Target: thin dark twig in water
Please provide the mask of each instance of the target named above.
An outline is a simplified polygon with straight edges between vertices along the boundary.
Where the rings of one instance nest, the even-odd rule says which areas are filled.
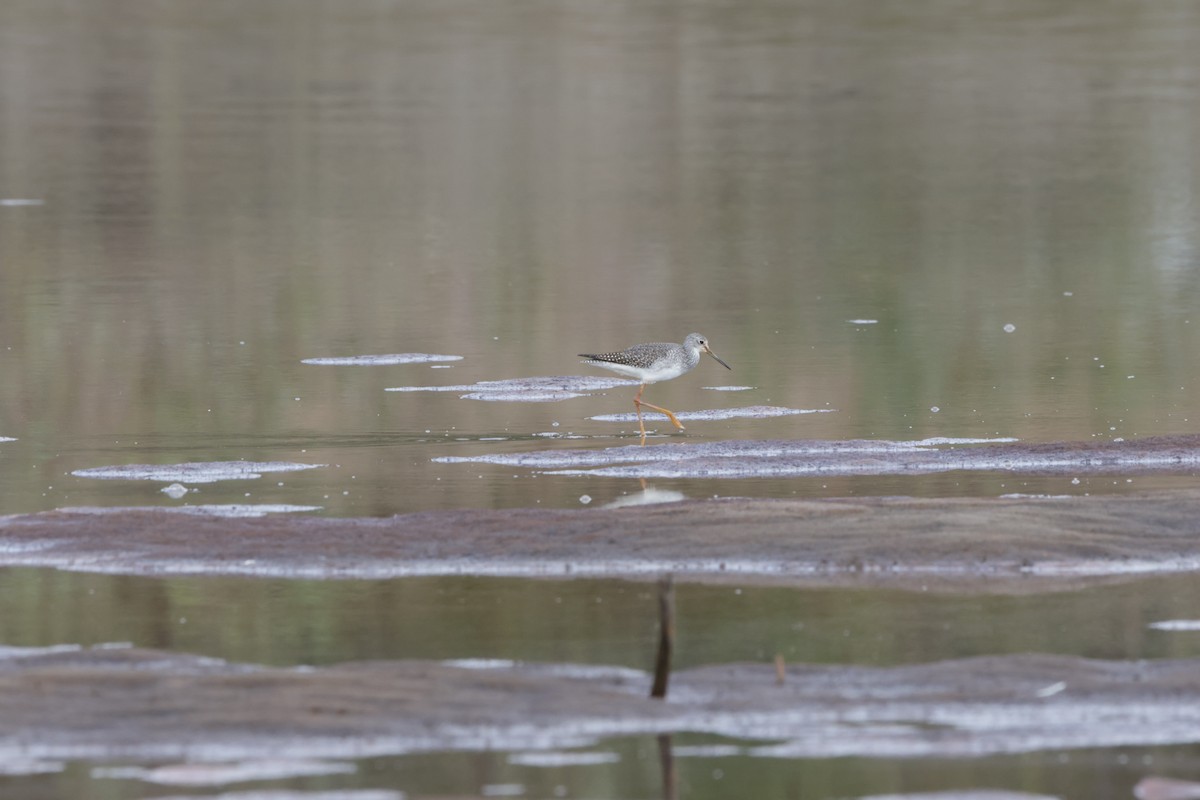
[[[650,697],[664,699],[667,694],[674,635],[674,599],[673,578],[669,574],[660,579],[658,600],[660,617],[660,636],[653,684]]]
[[[657,736],[658,742],[661,768],[662,772],[662,794],[663,800],[677,800],[678,796],[677,783],[677,772],[673,754],[672,736],[668,733]]]

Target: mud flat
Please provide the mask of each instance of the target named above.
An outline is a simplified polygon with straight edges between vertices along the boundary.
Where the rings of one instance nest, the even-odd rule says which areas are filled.
[[[294,514],[244,518],[143,509],[76,509],[0,518],[0,566],[34,566],[123,574],[208,574],[334,579],[443,575],[648,577],[671,571],[678,580],[739,580],[803,586],[853,584],[964,588],[984,591],[1045,590],[1067,584],[1200,569],[1200,489],[1117,496],[966,499],[875,498],[804,501],[738,499],[685,502],[619,509],[450,511],[377,518],[338,519]]]
[[[25,762],[69,759],[218,762],[261,759],[332,759],[446,750],[540,750],[590,746],[606,737],[698,731],[740,739],[739,752],[758,757],[955,757],[1074,748],[1179,744],[1200,741],[1200,660],[1102,661],[1047,655],[987,657],[890,668],[793,665],[780,685],[773,665],[725,664],[677,672],[666,702],[648,699],[649,676],[636,670],[598,666],[496,662],[374,661],[315,668],[272,668],[156,651],[107,647],[88,650],[9,652],[0,659],[0,760]]]

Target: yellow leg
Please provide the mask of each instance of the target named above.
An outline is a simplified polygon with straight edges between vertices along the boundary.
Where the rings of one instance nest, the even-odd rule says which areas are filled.
[[[677,418],[674,413],[667,409],[644,402],[640,404],[665,414],[678,430],[683,430],[684,427]]]
[[[640,399],[645,387],[643,383],[634,399],[635,409],[637,414],[641,436],[641,446],[644,446],[646,441],[646,432],[641,412],[641,403]]]
[[[642,384],[634,400],[635,407],[637,411],[642,446],[644,446],[646,438],[646,434],[641,409],[642,405],[665,414],[677,429],[681,430],[685,429],[674,413],[667,409],[648,403],[642,401],[641,398],[645,388],[645,384]]]

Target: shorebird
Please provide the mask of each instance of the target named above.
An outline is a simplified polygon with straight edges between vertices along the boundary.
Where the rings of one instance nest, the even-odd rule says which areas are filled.
[[[644,402],[641,398],[647,384],[673,379],[690,371],[699,363],[702,352],[708,354],[728,370],[732,368],[712,351],[706,338],[700,333],[690,333],[682,344],[657,342],[636,344],[622,351],[579,355],[587,359],[585,363],[637,379],[642,384],[634,400],[641,436],[641,445],[645,446],[646,432],[641,411],[642,406],[664,413],[678,430],[685,429],[671,410]]]

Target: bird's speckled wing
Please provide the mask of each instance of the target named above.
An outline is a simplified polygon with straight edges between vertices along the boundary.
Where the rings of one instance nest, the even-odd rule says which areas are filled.
[[[640,368],[648,368],[672,348],[678,348],[678,345],[667,343],[644,343],[632,346],[622,351],[593,354],[577,354],[583,357],[596,361],[616,364]]]

